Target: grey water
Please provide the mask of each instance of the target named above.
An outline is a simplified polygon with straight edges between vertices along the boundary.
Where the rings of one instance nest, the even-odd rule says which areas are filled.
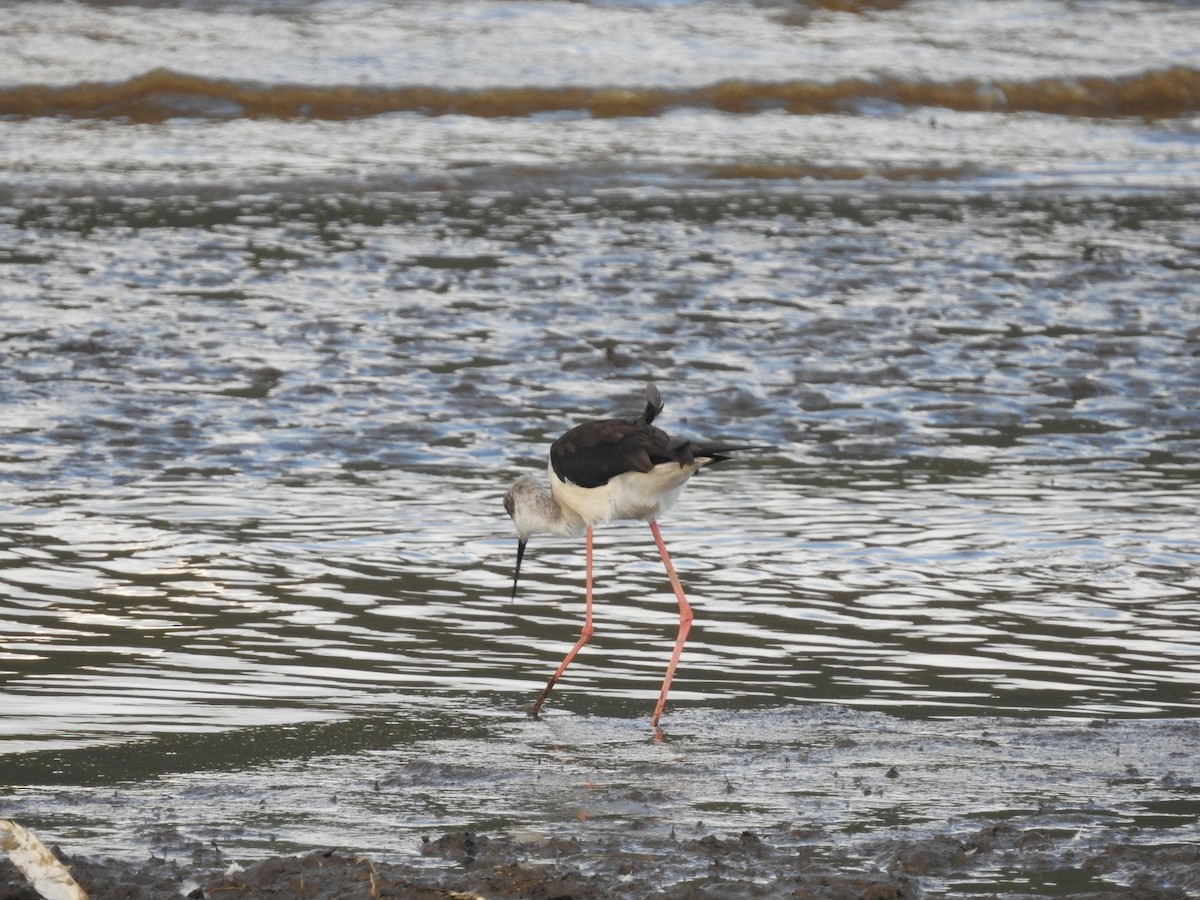
[[[777,828],[785,818],[862,836],[1034,812],[1148,844],[1195,841],[1195,720],[1200,687],[1200,193],[1193,83],[1200,25],[1190,4],[1010,2],[866,4],[854,11],[784,3],[266,4],[204,1],[178,11],[146,5],[27,3],[13,9],[0,71],[0,812],[75,850],[137,858],[213,838],[251,857],[333,843],[383,854],[408,854],[422,828],[535,829],[586,821],[616,831],[645,815],[620,799],[632,788],[664,797],[655,828],[703,818],[712,828]],[[697,616],[663,718],[665,742],[650,742],[647,724],[676,632],[676,605],[645,525],[621,523],[598,530],[596,634],[533,723],[522,712],[579,633],[583,614],[583,542],[545,538],[531,542],[517,599],[510,600],[515,539],[500,500],[517,474],[544,471],[549,442],[580,420],[638,412],[648,379],[661,387],[669,432],[773,446],[698,475],[661,527]],[[459,97],[459,112],[314,113],[327,92],[404,98],[410,86]],[[609,111],[555,107],[563,87],[595,90]],[[780,95],[839,96],[825,108],[787,107]],[[752,97],[740,113],[719,106],[730,83]],[[874,779],[866,795],[833,776],[848,769]],[[1134,112],[1106,110],[1104,98],[1133,96]],[[996,873],[980,872],[971,889],[998,891]]]
[[[1194,197],[1027,194],[1011,200],[961,192],[767,190],[744,188],[384,194],[341,197],[158,198],[32,204],[8,222],[3,441],[4,749],[22,751],[124,741],[157,734],[344,716],[367,708],[417,716],[430,703],[520,709],[575,637],[582,618],[582,546],[536,538],[518,600],[508,601],[514,540],[499,499],[515,474],[543,467],[548,442],[576,421],[637,411],[646,379],[660,383],[671,430],[776,446],[700,475],[662,526],[699,615],[671,700],[675,708],[833,703],[906,715],[1179,716],[1193,711],[1200,672],[1196,521],[1200,343],[1192,252]],[[552,708],[635,716],[646,715],[674,636],[674,603],[646,528],[635,523],[602,529],[597,545],[598,636],[560,686]]]

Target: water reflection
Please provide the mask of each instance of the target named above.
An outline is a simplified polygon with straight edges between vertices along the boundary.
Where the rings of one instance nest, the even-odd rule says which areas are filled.
[[[581,626],[581,546],[546,539],[531,546],[529,585],[516,603],[508,602],[511,544],[495,511],[496,489],[488,478],[388,473],[363,484],[245,484],[251,502],[230,495],[225,485],[175,498],[170,490],[130,490],[96,501],[63,498],[5,514],[5,748],[9,750],[126,739],[167,730],[197,730],[327,717],[422,696],[482,694],[516,711],[544,679]],[[699,616],[677,680],[679,705],[753,706],[819,702],[927,713],[999,712],[1036,715],[1179,714],[1191,708],[1200,676],[1200,608],[1192,593],[1197,553],[1185,539],[1161,539],[1148,566],[1141,559],[1142,534],[1186,535],[1192,515],[1171,492],[1137,490],[1141,474],[1091,472],[1085,488],[1009,478],[913,488],[893,470],[854,474],[843,486],[816,486],[775,458],[704,474],[663,528]],[[555,694],[555,707],[587,712],[601,696],[615,699],[623,715],[642,716],[669,653],[675,606],[640,525],[600,531],[597,543],[597,635]],[[1105,511],[1117,494],[1126,498],[1118,518]]]
[[[1192,710],[1200,677],[1195,528],[1200,411],[1189,273],[1161,262],[1187,245],[1174,224],[1189,219],[1189,198],[946,194],[621,188],[572,197],[556,192],[366,194],[336,203],[268,195],[231,199],[78,200],[23,209],[22,227],[46,234],[40,263],[11,262],[4,396],[17,423],[0,431],[0,563],[4,748],[125,740],[167,728],[210,729],[391,707],[404,716],[430,698],[457,697],[519,711],[578,633],[582,616],[582,545],[535,540],[521,598],[508,602],[514,541],[497,500],[520,468],[543,468],[547,444],[571,422],[621,409],[651,375],[663,384],[672,431],[743,437],[781,449],[701,476],[662,527],[698,616],[671,698],[680,709],[830,703],[924,714],[1179,715]],[[643,525],[604,528],[597,540],[598,633],[554,696],[555,710],[645,717],[670,651],[676,608]],[[1120,257],[1083,251],[1101,236],[1121,242]]]

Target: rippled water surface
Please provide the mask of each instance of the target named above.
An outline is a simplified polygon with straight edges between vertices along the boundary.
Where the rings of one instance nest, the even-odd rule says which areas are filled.
[[[859,741],[910,727],[936,748],[963,722],[1016,731],[1053,719],[1054,755],[1070,757],[1080,722],[1194,719],[1200,694],[1200,210],[1195,91],[1200,22],[1191,4],[753,4],[732,15],[729,4],[381,4],[323,1],[301,6],[197,1],[175,19],[153,5],[21,3],[0,80],[0,738],[16,811],[56,833],[84,803],[45,784],[86,786],[215,772],[268,789],[312,760],[340,760],[360,782],[377,752],[399,767],[458,752],[506,779],[487,742],[517,757],[549,740],[592,755],[591,729],[610,734],[625,768],[637,766],[677,625],[676,605],[646,526],[628,522],[598,529],[596,633],[533,724],[521,714],[578,634],[583,618],[583,542],[535,536],[511,601],[515,537],[500,500],[517,474],[543,471],[550,441],[580,420],[639,411],[647,380],[661,387],[669,432],[773,446],[699,474],[661,526],[697,615],[662,724],[716,770],[743,760],[738,728],[773,730],[772,752],[829,738],[828,717],[849,717]],[[524,821],[500,789],[427,818]],[[1187,753],[1191,722],[1160,721],[1145,740],[1164,770]],[[1191,781],[1172,773],[1168,792],[1195,834]],[[1038,807],[1015,782],[977,808]],[[779,820],[766,793],[758,820],[721,808],[729,828]],[[92,824],[115,847],[141,846],[125,826]],[[352,811],[363,847],[380,846],[375,820]],[[1114,20],[1147,37],[1132,48]]]
[[[382,706],[412,716],[430,702],[519,709],[572,641],[581,621],[582,546],[562,539],[535,538],[519,600],[508,601],[514,540],[498,500],[512,477],[543,462],[548,443],[574,421],[637,408],[645,379],[660,381],[672,430],[777,446],[701,475],[663,526],[699,615],[671,700],[678,707],[768,706],[820,702],[930,714],[1187,715],[1194,707],[1200,667],[1196,529],[1198,404],[1193,201],[1186,197],[1022,196],[763,190],[645,190],[559,191],[223,199],[71,200],[10,211],[4,433],[5,747],[23,749],[125,740],[154,733],[324,718]],[[550,708],[646,716],[670,647],[675,607],[644,525],[603,528],[598,543],[598,636],[565,678]]]

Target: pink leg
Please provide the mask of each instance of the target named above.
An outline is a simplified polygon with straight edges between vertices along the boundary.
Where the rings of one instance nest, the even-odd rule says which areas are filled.
[[[666,673],[659,698],[652,717],[651,725],[657,728],[674,674],[693,620],[693,614],[682,589],[656,522],[652,520],[649,524],[653,534],[679,605],[680,621],[676,643]]]
[[[546,686],[528,710],[529,715],[536,719],[542,706],[555,685],[579,651],[587,642],[593,633],[592,616],[593,584],[592,574],[593,534],[591,526],[588,526],[586,532],[586,567],[585,586],[586,594],[585,621],[580,637],[549,680]]]

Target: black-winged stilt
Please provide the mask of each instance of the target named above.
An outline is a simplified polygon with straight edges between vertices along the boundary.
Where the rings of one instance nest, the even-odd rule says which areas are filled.
[[[747,445],[723,445],[700,443],[673,437],[651,424],[664,407],[656,385],[649,383],[645,410],[638,418],[591,421],[572,428],[550,445],[549,490],[530,474],[519,477],[505,496],[504,506],[515,525],[519,538],[512,594],[515,599],[520,567],[529,536],[536,533],[570,536],[586,533],[585,618],[582,633],[528,711],[535,719],[551,690],[592,634],[592,528],[595,523],[624,519],[640,519],[648,522],[679,605],[679,630],[650,725],[657,727],[680,656],[694,618],[657,525],[657,517],[675,503],[687,481],[702,467],[729,459],[725,454],[733,451],[766,448]]]

